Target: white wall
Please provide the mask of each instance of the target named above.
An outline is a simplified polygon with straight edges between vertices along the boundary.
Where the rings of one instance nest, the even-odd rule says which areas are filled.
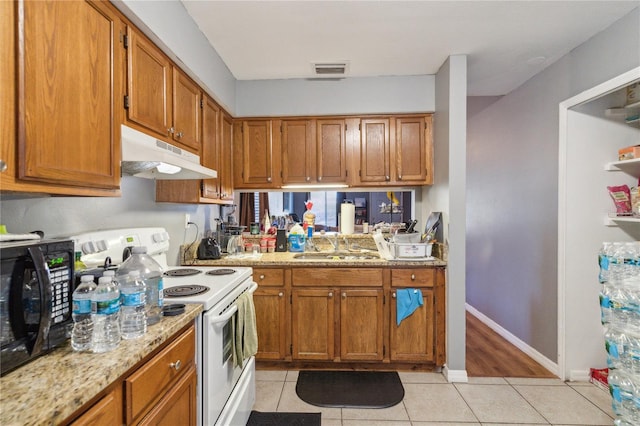
[[[337,80],[311,80],[301,79],[237,81],[236,114],[241,117],[260,116],[285,116],[351,114],[434,112],[434,75],[421,75],[419,76],[352,78]]]
[[[472,117],[468,123],[467,168],[467,302],[551,361],[557,360],[557,277],[558,111],[558,103],[588,88],[637,66],[640,59],[640,12],[636,9],[571,52],[518,88]],[[598,188],[584,188],[596,192]]]
[[[436,109],[434,120],[434,138],[435,142],[434,155],[435,170],[433,187],[423,187],[423,198],[427,200],[433,211],[443,211],[443,236],[449,247],[447,274],[447,333],[447,374],[449,381],[467,381],[465,361],[466,350],[465,287],[465,273],[466,251],[465,247],[466,187],[466,140],[467,58],[463,55],[455,55],[448,58],[436,75],[435,99]]]
[[[170,250],[168,254],[168,264],[179,264],[178,250],[181,244],[190,243],[205,230],[212,228],[213,219],[218,217],[218,206],[210,205],[201,206],[165,203],[155,203],[155,184],[153,180],[131,177],[123,177],[121,184],[122,197],[113,198],[107,197],[60,197],[8,195],[4,193],[0,205],[0,223],[5,224],[10,233],[26,233],[36,230],[43,230],[48,237],[68,236],[93,230],[132,227],[160,226],[166,228],[170,236]],[[197,228],[192,225],[188,230],[184,229],[184,213],[190,213],[192,222],[198,224]]]

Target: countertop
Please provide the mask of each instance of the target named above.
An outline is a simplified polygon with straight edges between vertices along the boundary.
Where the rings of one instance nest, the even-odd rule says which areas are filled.
[[[198,316],[202,309],[201,304],[187,304],[184,315],[165,317],[158,323],[149,327],[147,333],[140,338],[132,340],[122,340],[116,350],[100,354],[74,352],[71,348],[69,341],[63,346],[35,360],[0,378],[0,424],[5,426],[14,425],[53,425],[63,421],[124,374]]]

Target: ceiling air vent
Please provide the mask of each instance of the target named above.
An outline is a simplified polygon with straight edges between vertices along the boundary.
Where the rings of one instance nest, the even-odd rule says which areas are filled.
[[[312,66],[314,75],[319,78],[345,78],[348,71],[348,63],[343,61],[342,62],[320,63],[313,63]]]

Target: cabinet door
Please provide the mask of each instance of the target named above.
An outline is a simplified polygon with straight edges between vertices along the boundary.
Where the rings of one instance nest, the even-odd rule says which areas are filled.
[[[434,313],[434,290],[421,288],[423,299],[423,305],[418,308],[415,312],[406,318],[398,326],[396,319],[397,311],[396,306],[396,290],[392,288],[392,296],[390,326],[390,357],[392,361],[424,362],[430,362],[434,361],[434,352],[435,344],[434,331],[436,327]]]
[[[384,358],[383,329],[383,289],[340,289],[340,346],[341,360],[348,360],[379,361]]]
[[[128,99],[127,120],[140,126],[145,129],[165,138],[171,134],[173,121],[172,112],[172,66],[168,58],[150,41],[130,27],[128,33],[128,46],[127,93]]]
[[[334,293],[332,289],[292,289],[292,338],[293,358],[300,360],[332,360],[334,356],[334,345],[335,327],[334,308],[335,304]]]
[[[122,387],[116,386],[115,388],[96,403],[87,411],[70,424],[74,426],[84,426],[88,425],[93,426],[108,426],[120,424],[122,423],[123,415],[122,407],[123,403],[122,398]]]
[[[220,164],[220,140],[219,142],[220,132],[219,126],[220,120],[220,108],[210,97],[206,96],[203,101],[202,118],[202,150],[201,161],[202,165],[212,169],[218,171],[218,178],[214,179],[206,179],[202,181],[202,197],[211,199],[215,199],[219,198]]]
[[[179,145],[199,155],[201,150],[200,122],[201,112],[201,92],[199,87],[181,71],[177,68],[173,67],[173,125],[174,130],[172,136],[174,141]]]
[[[17,63],[18,129],[18,179],[82,187],[107,188],[119,188],[120,177],[121,65],[122,60],[120,38],[125,27],[109,4],[80,1],[68,2],[46,1],[27,1],[18,3]]]
[[[195,367],[191,367],[154,407],[147,416],[146,415],[138,425],[146,425],[171,426],[176,425],[195,426],[197,419],[197,376]]]
[[[283,120],[281,125],[282,133],[281,151],[282,159],[282,183],[286,184],[305,183],[316,183],[315,156],[315,142],[313,138],[312,125],[312,120]]]
[[[232,149],[233,131],[233,121],[230,115],[222,112],[221,121],[220,160],[218,172],[218,177],[220,189],[220,198],[225,201],[233,201],[234,197],[233,192],[233,177],[234,173],[233,166],[233,153]]]
[[[390,168],[389,118],[381,118],[379,119],[365,119],[361,120],[360,133],[360,166],[359,179],[361,183],[385,183],[391,181]]]
[[[396,132],[394,148],[395,167],[396,178],[399,183],[410,182],[424,183],[427,179],[427,146],[425,140],[425,135],[427,131],[427,127],[425,117],[409,117],[397,118],[395,122],[396,126]]]
[[[243,183],[260,187],[270,187],[274,182],[274,170],[273,166],[274,154],[274,145],[272,127],[272,122],[269,120],[250,120],[242,122],[242,167],[241,174]]]
[[[336,120],[322,120],[318,119],[316,123],[317,134],[316,139],[316,161],[317,179],[318,183],[345,183],[347,179],[347,164],[346,153],[345,130],[345,121],[340,119]]]
[[[286,310],[288,299],[287,292],[284,287],[275,288],[273,287],[260,287],[254,294],[253,298],[255,306],[258,341],[258,351],[256,355],[256,359],[270,360],[281,360],[286,358],[287,354],[286,346],[287,338],[286,332],[288,323],[286,315]]]

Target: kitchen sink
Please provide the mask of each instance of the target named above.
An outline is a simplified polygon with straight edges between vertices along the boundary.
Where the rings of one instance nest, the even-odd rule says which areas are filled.
[[[306,252],[293,255],[293,258],[297,260],[345,260],[349,261],[356,260],[374,260],[380,258],[378,254],[373,252]]]

